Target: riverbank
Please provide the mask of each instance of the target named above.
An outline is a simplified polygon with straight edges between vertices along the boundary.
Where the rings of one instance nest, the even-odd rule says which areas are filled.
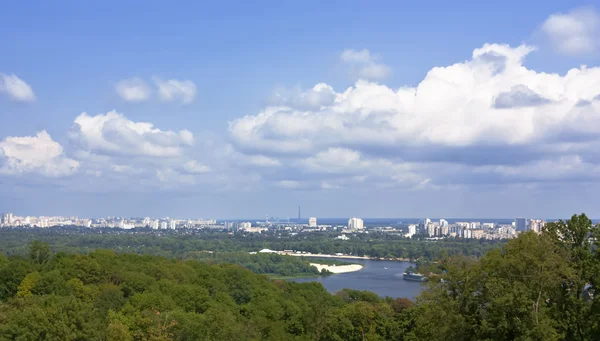
[[[310,265],[315,267],[320,271],[325,270],[335,274],[353,272],[361,270],[364,266],[357,264],[341,265],[337,266],[333,265],[326,265],[314,263],[310,263]]]
[[[412,260],[405,258],[393,258],[373,257],[365,256],[343,255],[317,254],[305,253],[295,253],[279,251],[277,252],[282,255],[286,255],[302,257],[312,257],[329,258],[352,259],[376,260],[395,261],[412,262]]]

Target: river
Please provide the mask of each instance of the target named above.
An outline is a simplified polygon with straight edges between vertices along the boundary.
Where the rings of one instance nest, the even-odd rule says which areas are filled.
[[[314,281],[322,283],[325,288],[331,293],[335,293],[345,288],[357,290],[366,290],[374,292],[383,297],[387,296],[396,298],[399,297],[405,297],[414,300],[421,290],[421,282],[403,281],[402,274],[411,264],[410,262],[370,260],[356,259],[341,259],[339,260],[363,265],[362,269],[358,271],[319,277],[301,278],[292,279],[293,281],[300,282],[310,282]]]

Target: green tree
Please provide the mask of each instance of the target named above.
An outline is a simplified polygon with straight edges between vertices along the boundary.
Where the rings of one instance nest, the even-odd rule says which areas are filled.
[[[50,258],[51,253],[50,251],[50,247],[48,243],[41,242],[35,239],[29,246],[29,259],[35,264],[43,264],[47,262]]]

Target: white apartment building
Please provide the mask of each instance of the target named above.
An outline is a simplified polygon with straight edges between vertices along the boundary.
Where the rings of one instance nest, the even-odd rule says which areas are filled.
[[[405,237],[410,238],[416,234],[417,226],[418,225],[412,224],[408,226],[408,231],[405,235]]]
[[[353,217],[348,220],[348,229],[355,230],[359,230],[364,229],[364,224],[363,220],[359,218]]]
[[[317,226],[317,218],[315,217],[310,217],[309,220],[309,227],[314,228],[318,227]]]

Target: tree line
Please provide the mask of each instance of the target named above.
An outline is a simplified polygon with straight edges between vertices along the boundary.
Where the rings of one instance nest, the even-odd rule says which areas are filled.
[[[237,265],[227,264],[209,264],[196,260],[98,250],[83,254],[54,252],[47,243],[33,242],[26,253],[0,257],[0,340],[336,340],[590,340],[598,340],[600,335],[600,302],[597,296],[600,279],[600,250],[597,246],[600,230],[583,213],[565,221],[549,223],[541,234],[529,232],[496,247],[480,257],[462,254],[448,254],[433,262],[423,262],[418,271],[429,276],[422,293],[416,300],[382,298],[373,293],[346,289],[332,296],[319,283],[298,283],[273,280]]]

